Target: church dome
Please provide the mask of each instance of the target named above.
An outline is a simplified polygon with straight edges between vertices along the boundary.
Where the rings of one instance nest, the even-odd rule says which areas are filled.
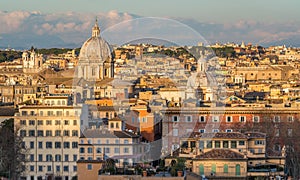
[[[100,29],[98,26],[97,19],[96,22],[93,28],[92,29],[92,37],[90,38],[82,45],[79,56],[79,62],[82,61],[96,61],[103,62],[107,60],[107,59],[111,59],[111,50],[109,44],[101,37],[100,36]]]

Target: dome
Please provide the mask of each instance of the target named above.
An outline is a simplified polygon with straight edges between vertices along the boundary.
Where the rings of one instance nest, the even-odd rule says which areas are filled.
[[[79,56],[79,62],[82,61],[91,61],[89,60],[103,62],[107,60],[107,59],[111,59],[111,50],[109,44],[101,37],[100,36],[100,29],[98,26],[97,19],[96,22],[93,28],[92,29],[92,37],[90,38],[82,45]]]

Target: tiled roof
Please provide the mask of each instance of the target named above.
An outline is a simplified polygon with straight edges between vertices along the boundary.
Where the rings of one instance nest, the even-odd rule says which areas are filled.
[[[249,138],[265,138],[266,136],[266,134],[265,133],[257,132],[246,132],[245,135]]]
[[[196,158],[205,159],[245,159],[244,155],[241,154],[230,150],[228,149],[212,149],[212,150],[197,156]]]
[[[125,131],[114,131],[114,135],[120,138],[137,138],[140,136],[138,135],[137,135],[131,132]]]

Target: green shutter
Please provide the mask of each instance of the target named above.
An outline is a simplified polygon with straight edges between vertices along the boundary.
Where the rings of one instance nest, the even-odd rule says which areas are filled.
[[[224,166],[224,173],[228,173],[228,165],[226,163]]]
[[[204,168],[203,164],[200,164],[199,169],[199,173],[200,175],[204,175]]]
[[[212,173],[216,173],[216,164],[212,164]]]
[[[238,163],[236,166],[236,174],[237,176],[241,175],[240,170],[240,165]]]

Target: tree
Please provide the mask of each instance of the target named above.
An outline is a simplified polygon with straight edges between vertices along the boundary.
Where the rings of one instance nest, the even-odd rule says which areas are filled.
[[[0,175],[11,178],[12,179],[18,179],[21,173],[24,169],[25,157],[26,151],[22,146],[22,137],[18,136],[17,134],[18,130],[14,125],[14,121],[13,119],[9,119],[7,120],[6,120],[0,124]]]

